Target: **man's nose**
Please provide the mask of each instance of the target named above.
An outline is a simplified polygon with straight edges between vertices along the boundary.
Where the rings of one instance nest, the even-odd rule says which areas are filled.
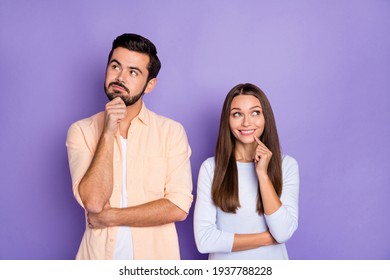
[[[123,82],[125,81],[125,71],[123,70],[119,71],[118,71],[116,79],[118,80],[116,81]]]

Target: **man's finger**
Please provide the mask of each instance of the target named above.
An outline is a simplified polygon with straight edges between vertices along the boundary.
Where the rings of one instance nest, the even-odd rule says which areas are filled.
[[[121,103],[125,104],[121,97],[117,96],[119,97],[116,97],[111,101],[108,103],[115,104],[121,104]]]

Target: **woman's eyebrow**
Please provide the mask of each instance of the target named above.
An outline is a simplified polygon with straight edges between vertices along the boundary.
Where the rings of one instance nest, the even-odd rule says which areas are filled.
[[[254,106],[248,109],[252,110],[258,108],[262,109],[262,107],[257,105],[255,106]],[[237,108],[235,107],[230,109],[232,110],[230,111],[237,110],[241,111],[241,108]]]

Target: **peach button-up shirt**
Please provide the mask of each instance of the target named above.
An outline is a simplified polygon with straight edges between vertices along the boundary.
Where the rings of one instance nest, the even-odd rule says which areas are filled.
[[[162,198],[166,198],[188,214],[193,199],[190,160],[191,151],[184,128],[179,123],[151,112],[143,105],[138,117],[134,118],[128,131],[127,144],[127,180],[128,206],[134,206]],[[67,148],[74,195],[79,204],[84,207],[80,197],[78,187],[92,160],[103,128],[104,112],[100,112],[92,117],[81,120],[71,125],[68,132],[66,144]],[[133,237],[134,259],[180,259],[178,238],[174,222],[165,225],[150,227],[131,227],[132,237]],[[114,252],[117,233],[117,227],[110,227],[102,229],[90,229],[87,225],[76,259],[112,259]],[[118,132],[114,146],[113,192],[109,202],[112,207],[120,207],[122,180],[122,158],[120,136]]]

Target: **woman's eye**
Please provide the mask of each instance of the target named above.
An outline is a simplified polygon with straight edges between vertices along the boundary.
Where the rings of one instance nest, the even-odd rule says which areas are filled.
[[[253,110],[252,115],[256,116],[261,115],[261,112],[259,111],[254,111]]]
[[[238,112],[234,112],[236,113],[233,113],[233,117],[236,117],[234,118],[239,117],[241,116],[241,113]]]

